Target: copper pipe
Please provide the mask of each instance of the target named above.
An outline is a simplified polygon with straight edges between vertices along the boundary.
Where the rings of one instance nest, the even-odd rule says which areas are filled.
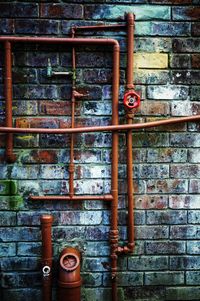
[[[74,193],[74,174],[75,170],[74,163],[74,134],[71,134],[70,145],[70,154],[69,173],[69,193],[70,197],[73,197]],[[75,72],[76,64],[75,49],[73,46],[72,51],[72,68],[73,72],[72,83],[72,87],[71,106],[71,128],[74,128],[75,126],[75,85]],[[72,29],[72,38],[74,38],[74,32]]]
[[[119,131],[136,130],[140,130],[142,129],[155,127],[180,123],[189,122],[196,122],[200,120],[200,115],[193,115],[191,116],[167,119],[143,123],[131,124],[112,125],[106,126],[84,127],[78,127],[73,129],[69,128],[62,128],[58,129],[50,128],[22,128],[4,127],[0,127],[0,133],[23,133],[54,134],[69,134],[76,133],[97,132],[106,132]]]
[[[110,30],[115,29],[117,30],[126,28],[126,24],[99,24],[97,25],[80,26],[74,26],[73,29],[74,31],[87,30]]]
[[[43,286],[42,295],[42,301],[51,301],[52,299],[52,255],[53,253],[52,248],[51,233],[51,229],[53,221],[53,217],[50,215],[42,215],[40,219],[41,223],[42,241],[42,271],[43,275],[42,282]]]
[[[6,106],[5,106],[6,126],[7,127],[12,127],[12,61],[11,44],[9,41],[5,41],[4,45],[5,51],[5,70],[4,74],[5,74],[4,80],[5,98]],[[8,133],[6,137],[6,150],[5,155],[6,159],[9,163],[13,163],[16,159],[16,157],[13,152],[13,135],[12,133]]]
[[[133,79],[133,61],[134,43],[134,14],[130,13],[128,13],[127,16],[127,78],[126,85],[127,89],[132,89],[134,88]]]
[[[81,256],[80,252],[76,249],[71,247],[66,247],[61,253],[59,259],[59,265],[58,286],[58,301],[80,301],[81,299],[81,288],[82,280],[80,274],[80,266]]]
[[[29,199],[35,201],[72,201],[93,200],[111,201],[113,200],[113,196],[111,195],[83,195],[77,196],[79,195],[69,196],[60,196],[55,195],[43,196],[31,196],[33,195],[29,196]]]

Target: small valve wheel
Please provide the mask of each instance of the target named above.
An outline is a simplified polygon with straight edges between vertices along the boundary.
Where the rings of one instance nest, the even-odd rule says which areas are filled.
[[[128,92],[124,95],[124,99],[123,102],[126,107],[130,109],[136,108],[139,107],[140,103],[140,96],[134,91],[130,91]]]

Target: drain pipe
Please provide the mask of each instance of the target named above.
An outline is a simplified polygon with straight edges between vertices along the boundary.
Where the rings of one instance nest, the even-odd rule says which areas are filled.
[[[80,265],[81,257],[80,253],[77,249],[70,247],[66,247],[61,253],[59,259],[59,265],[58,286],[58,301],[80,301],[81,299],[81,289],[82,279],[80,275]]]
[[[53,216],[49,215],[42,215],[40,219],[41,223],[42,241],[42,276],[43,274],[42,281],[43,288],[42,291],[42,301],[51,301],[52,299],[52,254],[53,254],[52,250],[51,229],[53,221]]]

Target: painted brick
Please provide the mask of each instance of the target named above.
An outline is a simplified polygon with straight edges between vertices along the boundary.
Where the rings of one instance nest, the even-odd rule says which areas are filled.
[[[6,18],[0,20],[0,34],[13,34],[14,32],[14,27],[13,20],[11,19],[4,19]]]
[[[173,179],[170,179],[166,180],[148,180],[147,183],[147,192],[155,194],[156,193],[170,193],[168,194],[175,193],[186,193],[188,189],[188,182],[187,180],[179,179],[171,180]]]
[[[128,258],[128,269],[131,270],[157,270],[159,269],[166,270],[168,266],[168,260],[167,256],[152,256],[150,257],[146,256],[142,256],[140,257],[136,257]]]
[[[41,254],[41,242],[32,242],[30,243],[26,242],[20,243],[20,241],[17,245],[17,255],[20,256],[26,256],[24,257],[30,256],[34,257],[39,256],[40,258]]]
[[[30,115],[36,115],[38,114],[37,101],[29,101],[24,100],[19,102],[20,101],[13,102],[13,114],[14,116],[25,115],[23,116]]]
[[[164,211],[158,210],[160,211],[148,211],[147,214],[147,224],[186,224],[187,222],[187,213],[184,209],[184,211],[176,210]]]
[[[191,57],[191,62],[192,68],[199,69],[200,67],[200,54],[193,54]]]
[[[200,250],[200,242],[198,241],[188,241],[187,244],[187,253],[190,254],[194,254],[198,255]]]
[[[182,272],[148,272],[150,273],[145,273],[145,284],[148,285],[179,285],[184,284],[184,273]]]
[[[200,200],[199,195],[182,195],[178,196],[174,195],[173,197],[173,195],[169,197],[169,207],[173,209],[200,209]]]
[[[49,4],[43,3],[41,6],[40,15],[41,17],[46,18],[56,18],[63,19],[61,18],[68,19],[79,19],[83,18],[83,9],[82,5],[77,5],[73,4],[73,5],[70,4],[66,5],[54,3]]]
[[[197,272],[193,271],[189,271],[187,272],[186,273],[186,284],[193,285],[200,285],[200,272],[196,271]]]
[[[163,69],[167,68],[168,64],[168,55],[163,53],[139,53],[134,55],[135,59],[134,58],[135,66],[136,68],[140,68],[159,69]]]
[[[83,273],[82,276],[84,279],[85,288],[86,287],[91,287],[89,286],[96,287],[101,286],[102,284],[102,273]]]
[[[1,229],[0,227],[0,234],[2,242],[22,241],[29,241],[38,240],[40,235],[38,229],[36,228],[27,227],[22,228],[20,227],[6,228],[2,227]]]
[[[169,142],[169,135],[166,133],[144,133],[140,132],[142,133],[134,133],[133,136],[133,146],[136,147],[151,147],[155,146],[159,147],[160,146],[165,147],[163,146],[168,146]]]
[[[173,239],[199,239],[200,235],[199,233],[200,227],[198,226],[188,225],[184,225],[182,226],[171,226],[170,233],[170,238]]]
[[[135,75],[135,83],[138,84],[165,84],[166,82],[170,82],[170,75],[168,71],[164,70],[148,70],[142,69],[144,70],[137,70],[137,72]],[[140,104],[143,105],[143,104],[144,103]]]
[[[166,294],[165,293],[165,288],[162,286],[145,286],[145,290],[144,291],[144,286],[140,286],[134,287],[130,286],[129,288],[125,289],[124,290],[124,294],[128,301],[129,300],[133,299],[140,300],[164,300]]]
[[[154,148],[147,150],[147,162],[160,162],[164,163],[171,162],[186,162],[187,158],[187,150],[183,149],[176,148],[172,149],[168,148],[152,149]]]
[[[179,301],[188,300],[198,300],[199,298],[200,292],[200,288],[198,287],[192,286],[190,287],[180,287],[172,288],[174,287],[167,288],[166,293],[166,300],[174,300],[175,297],[175,300],[181,300]]]
[[[156,8],[145,5],[139,5],[141,6],[134,5],[134,6],[110,5],[86,5],[85,8],[85,15],[86,19],[106,19],[110,20],[115,19],[121,19],[121,16],[123,16],[125,12],[130,11],[128,12],[133,12],[136,16],[136,20],[145,20],[152,19],[157,20],[155,19],[164,20],[169,20],[170,18],[170,8],[168,7],[157,6]]]
[[[182,70],[180,71],[176,71],[172,72],[172,79],[173,83],[178,84],[199,84],[199,71],[190,71],[186,70],[182,71]]]
[[[170,36],[189,36],[190,34],[190,29],[191,27],[189,23],[177,22],[157,22],[151,21],[153,22],[136,22],[136,28],[135,32],[136,36],[147,36],[145,35],[152,36],[165,36],[163,37]]]
[[[172,40],[172,44],[173,52],[186,52],[190,53],[197,52],[199,51],[200,39],[196,38],[191,38],[185,39],[177,38],[176,40],[176,38]]]
[[[174,7],[172,10],[172,16],[173,20],[199,20],[200,8],[193,6],[195,7],[189,6],[191,7]]]
[[[0,212],[0,226],[15,226],[16,224],[16,213],[14,212],[9,212],[3,213],[5,212]]]
[[[182,254],[186,252],[186,248],[185,243],[184,241],[161,241],[163,242],[158,241],[148,242],[146,242],[145,251],[146,249],[146,254],[155,254],[153,255],[160,254]]]
[[[142,178],[167,178],[169,175],[169,166],[167,165],[157,165],[150,164],[146,165],[141,165],[139,169],[139,177]]]
[[[188,87],[182,86],[166,85],[168,86],[149,86],[147,90],[147,94],[148,98],[153,99],[166,99],[171,100],[175,99],[180,100],[187,99],[189,90],[188,91]]]
[[[33,301],[37,299],[41,299],[41,289],[31,288],[19,288],[17,289],[7,289],[3,291],[3,300],[7,301],[12,300],[20,301],[21,300],[25,299],[31,301]]]
[[[12,243],[0,243],[0,257],[6,257],[15,256],[16,254],[16,244],[11,242]]]
[[[162,131],[167,132],[165,131],[170,132],[183,132],[187,130],[187,128],[185,124],[184,123],[180,123],[178,124],[174,124],[156,127],[151,127],[153,128],[145,129],[149,132],[153,131],[156,132],[164,132]],[[159,117],[148,117],[147,116],[146,121],[150,122],[155,121],[162,120],[165,118]]]

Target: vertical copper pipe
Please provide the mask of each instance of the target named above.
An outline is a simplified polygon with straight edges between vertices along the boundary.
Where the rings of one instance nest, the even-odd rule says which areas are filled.
[[[42,282],[43,286],[42,295],[42,301],[51,301],[52,299],[52,256],[53,252],[52,250],[51,229],[53,221],[53,217],[50,215],[43,215],[40,220],[41,222],[42,243],[42,271],[43,275]]]
[[[118,132],[113,130],[112,137],[112,166],[111,177],[112,181],[111,186],[111,192],[113,196],[113,200],[111,204],[111,228],[110,233],[111,255],[111,266],[112,288],[112,301],[117,301],[117,281],[116,277],[117,271],[117,259],[118,237],[118,143],[119,145],[118,138]],[[119,83],[119,46],[115,45],[113,50],[113,85],[112,91],[113,95],[112,108],[112,125],[119,125],[118,114],[118,105]]]
[[[70,144],[70,154],[69,173],[69,193],[70,197],[73,197],[74,195],[74,170],[75,172],[74,165],[74,134],[71,135]],[[72,87],[71,106],[71,128],[74,128],[75,126],[75,92],[74,94],[75,88],[75,74],[76,62],[75,53],[75,49],[73,46],[72,51],[72,69],[73,73],[72,82]],[[74,38],[74,31],[72,28],[72,38]]]
[[[128,13],[127,16],[127,79],[126,86],[128,90],[132,89],[134,88],[133,79],[133,67],[134,61],[133,57],[134,47],[134,14],[130,13]]]
[[[5,98],[6,105],[5,105],[6,125],[8,127],[12,127],[12,61],[11,44],[8,40],[4,42],[5,54],[5,76],[4,80]],[[13,134],[9,133],[6,136],[6,150],[5,157],[6,155],[6,160],[11,163],[15,161],[16,157],[13,153]]]

